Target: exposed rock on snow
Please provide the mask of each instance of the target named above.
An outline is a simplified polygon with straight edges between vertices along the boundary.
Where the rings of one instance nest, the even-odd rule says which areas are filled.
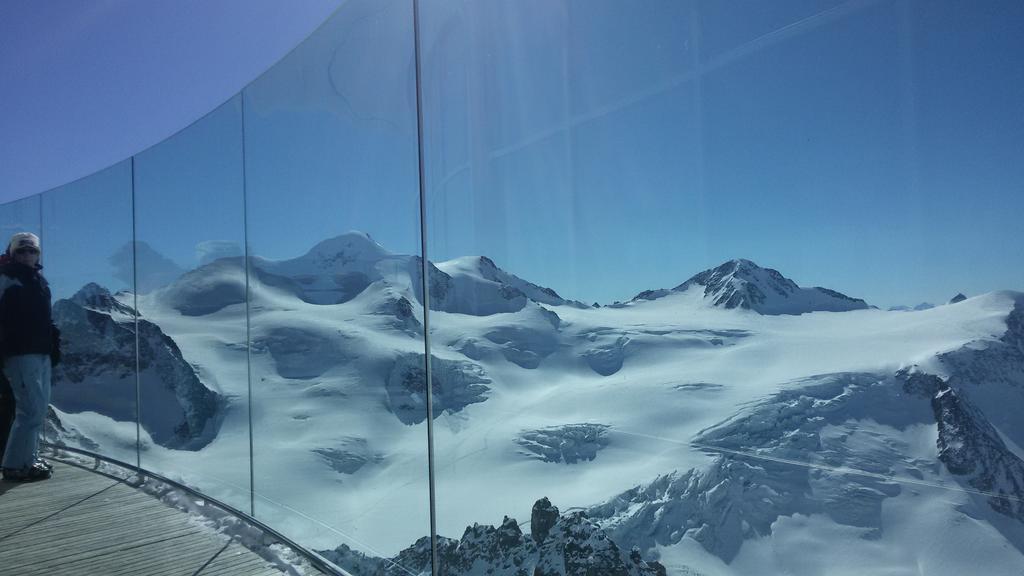
[[[988,493],[987,501],[994,510],[1024,522],[1024,461],[1013,454],[980,412],[954,390],[945,387],[933,397],[932,403],[939,429],[938,446],[939,458],[951,473],[964,477],[967,484],[976,489]]]
[[[606,535],[585,513],[578,511],[563,515],[545,498],[534,504],[531,522],[531,535],[525,535],[516,521],[506,516],[499,527],[476,524],[467,528],[459,540],[438,536],[439,574],[445,576],[474,576],[480,574],[499,576],[666,576],[666,569],[657,562],[645,562],[637,549],[626,552]],[[396,576],[400,574],[430,573],[430,540],[425,536],[391,559],[371,558],[344,545],[318,553],[356,576]]]
[[[525,431],[520,434],[516,442],[521,448],[521,453],[546,462],[573,464],[582,461],[589,461],[594,459],[599,451],[607,446],[609,442],[607,433],[609,426],[601,424],[584,423],[580,424],[569,424]]]
[[[967,298],[964,294],[960,293],[959,293],[949,300],[948,304],[955,304],[963,301],[967,299]]]
[[[49,405],[44,425],[45,429],[45,439],[58,445],[66,445],[93,451],[97,451],[101,448],[97,443],[85,435],[75,427],[62,421],[59,414],[53,407]]]
[[[422,324],[411,302],[403,296],[389,295],[375,308],[375,313],[390,316],[395,319],[392,325],[394,328],[416,335],[421,335],[423,330]]]
[[[693,289],[703,291],[704,298],[713,306],[729,309],[738,308],[752,310],[762,314],[799,314],[815,311],[849,311],[869,308],[865,301],[849,297],[836,291],[821,287],[803,288],[774,269],[762,268],[749,260],[736,259],[700,273],[670,291],[656,290],[641,292],[634,300],[653,300],[678,292],[683,292]]]
[[[1006,438],[1019,446],[1024,445],[1024,422],[1019,409],[1024,403],[1024,296],[1016,295],[1014,308],[1006,319],[1007,331],[997,339],[977,341],[939,356],[939,369],[945,372],[945,379],[918,373],[907,374],[908,385],[915,385],[931,398],[939,428],[939,456],[952,473],[964,476],[967,484],[976,489],[1008,497],[989,497],[989,503],[997,511],[1024,520],[1024,506],[1019,499],[1024,498],[1024,465],[1021,460],[1022,454],[1012,451],[1002,439]]]
[[[534,503],[531,512],[531,535],[535,543],[539,545],[545,541],[551,529],[557,522],[560,517],[559,509],[553,505],[546,496]]]
[[[126,317],[133,316],[136,312],[134,308],[120,302],[106,289],[95,283],[88,283],[70,298],[72,302],[83,308],[103,313],[116,314],[122,315]]]
[[[559,329],[561,321],[558,315],[552,311],[531,302],[517,313],[506,316],[484,327],[481,339],[470,336],[461,336],[457,339],[448,343],[451,348],[459,351],[471,359],[480,360],[487,358],[492,354],[499,354],[509,361],[523,368],[532,369],[537,368],[545,358],[559,349]]]
[[[863,528],[864,538],[880,535],[882,500],[900,494],[900,484],[878,478],[911,470],[915,464],[905,460],[906,447],[896,440],[875,437],[858,431],[856,421],[870,416],[880,424],[898,429],[932,420],[926,401],[907,398],[899,380],[866,374],[834,374],[798,382],[796,387],[776,394],[699,435],[694,445],[717,455],[708,469],[668,473],[589,509],[589,513],[617,542],[645,550],[691,538],[728,563],[734,558],[746,538],[771,535],[773,522],[781,515],[820,513],[841,524]],[[837,470],[862,470],[868,474],[845,473]]]
[[[1018,298],[1015,307],[1007,318],[1007,330],[998,340],[975,343],[939,356],[940,365],[949,373],[947,379],[915,370],[904,370],[900,374],[907,392],[930,399],[938,429],[938,457],[950,472],[960,477],[969,487],[986,493],[989,505],[999,513],[1024,521],[1024,461],[1007,446],[1004,436],[1019,442],[1024,434],[1024,425],[1021,421],[1019,407],[1024,396],[1024,298]]]
[[[627,330],[620,328],[601,327],[578,332],[579,354],[591,369],[603,376],[610,376],[621,370],[627,359],[631,354],[641,350],[649,350],[656,346],[664,348],[669,353],[691,348],[706,348],[735,345],[739,340],[750,336],[750,331],[733,329],[719,330],[661,329],[631,328]]]
[[[435,419],[444,412],[457,413],[470,404],[486,401],[491,381],[479,365],[466,361],[441,359],[435,356],[431,360],[434,412]],[[423,354],[409,354],[397,358],[385,382],[388,409],[404,424],[417,424],[426,420],[426,384]]]
[[[691,538],[728,562],[735,557],[744,539],[771,534],[772,523],[781,515],[824,513],[837,523],[865,529],[864,538],[881,536],[881,502],[902,492],[896,477],[923,478],[922,462],[910,460],[897,432],[913,425],[935,422],[938,429],[937,460],[973,490],[982,491],[991,509],[1024,522],[1024,462],[1011,451],[983,412],[966,399],[964,388],[957,390],[935,375],[905,369],[891,378],[866,374],[838,374],[806,379],[698,435],[694,445],[718,456],[708,468],[661,476],[590,509],[591,516],[618,542],[645,550]],[[1022,361],[1005,357],[1023,351],[1019,306],[1008,321],[1010,328],[999,343],[980,348],[968,346],[942,357],[948,365],[955,358],[974,377],[985,375],[978,365],[1011,370],[1014,382]],[[880,431],[865,430],[860,423],[869,420],[885,428]],[[998,355],[998,361],[982,362],[986,355]],[[964,362],[965,357],[974,359],[974,364]]]
[[[351,360],[344,344],[344,337],[339,334],[326,334],[321,331],[308,330],[292,327],[282,326],[271,328],[253,340],[252,347],[254,353],[268,352],[273,359],[277,373],[284,378],[293,379],[306,379],[317,378],[335,366]]]
[[[684,383],[673,386],[675,390],[687,392],[692,391],[718,391],[725,387],[721,384],[702,382],[696,382],[692,383]]]
[[[132,309],[118,302],[103,288],[91,283],[69,299],[60,300],[53,305],[54,322],[62,332],[63,361],[54,370],[53,405],[65,412],[93,411],[121,421],[133,421],[136,417],[136,346],[135,323]],[[157,444],[168,447],[193,450],[200,449],[214,438],[219,426],[225,399],[205,386],[182,356],[178,346],[153,323],[141,318],[138,322],[138,354],[140,413],[141,424]]]
[[[383,461],[383,456],[372,451],[366,439],[353,437],[346,437],[339,442],[338,446],[326,448],[317,448],[312,451],[317,454],[334,470],[343,474],[353,474],[360,470],[366,464],[372,462],[379,462]]]
[[[589,366],[597,373],[603,376],[608,376],[616,373],[622,368],[625,357],[625,349],[630,340],[627,336],[622,335],[609,342],[605,342],[585,352],[583,356]]]

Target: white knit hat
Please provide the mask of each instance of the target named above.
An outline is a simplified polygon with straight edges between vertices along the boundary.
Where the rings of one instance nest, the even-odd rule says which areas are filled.
[[[28,232],[21,232],[13,235],[9,243],[8,252],[13,255],[19,248],[31,247],[41,251],[40,240],[35,234]]]

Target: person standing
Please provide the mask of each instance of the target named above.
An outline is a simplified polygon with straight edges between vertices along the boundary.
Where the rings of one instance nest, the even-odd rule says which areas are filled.
[[[4,364],[3,368],[15,400],[15,416],[2,462],[2,473],[5,481],[23,482],[47,479],[53,474],[50,466],[38,458],[38,443],[50,399],[52,366],[59,358],[59,332],[53,323],[51,313],[51,293],[47,282],[41,273],[40,257],[41,249],[39,238],[27,231],[13,235],[7,250],[11,261],[0,269],[0,349]]]

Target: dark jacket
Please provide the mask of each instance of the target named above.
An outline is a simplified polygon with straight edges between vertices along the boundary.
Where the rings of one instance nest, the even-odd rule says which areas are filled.
[[[51,293],[48,283],[40,273],[41,267],[31,268],[17,262],[10,262],[0,267],[0,354],[5,358],[18,355],[33,354],[51,355],[56,351],[59,333],[53,323],[51,312]]]

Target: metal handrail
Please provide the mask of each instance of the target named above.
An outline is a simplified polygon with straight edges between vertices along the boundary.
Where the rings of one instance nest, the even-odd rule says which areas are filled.
[[[138,466],[87,450],[43,441],[39,443],[55,452],[62,450],[83,455],[129,470],[143,477],[150,477],[203,500],[239,518],[273,537],[293,550],[307,560],[317,569],[332,576],[352,576],[348,572],[332,564],[315,552],[304,547],[252,516],[240,510],[215,498],[209,496],[196,489]]]

